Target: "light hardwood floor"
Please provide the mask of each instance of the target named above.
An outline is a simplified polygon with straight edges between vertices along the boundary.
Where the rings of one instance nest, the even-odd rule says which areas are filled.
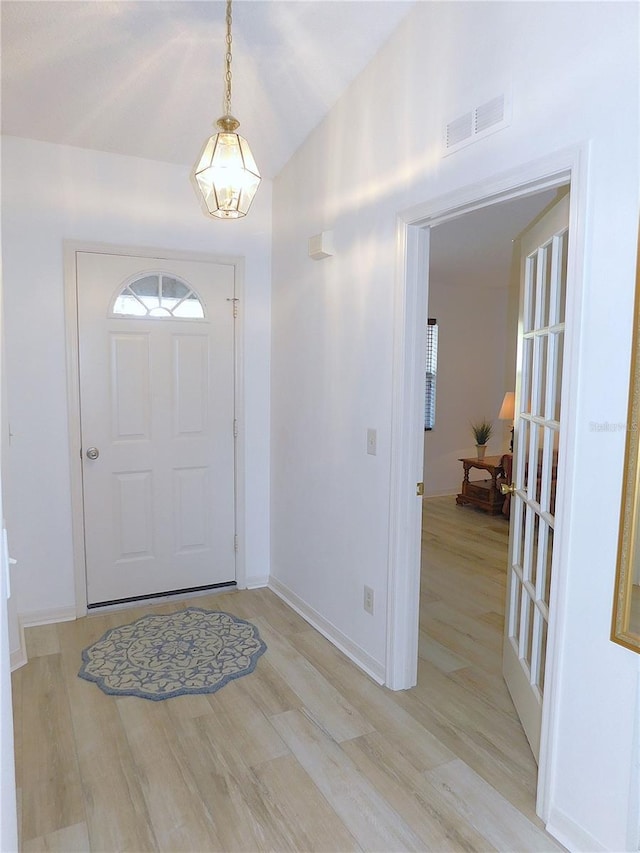
[[[543,829],[534,812],[536,767],[499,672],[508,523],[469,508],[455,507],[454,497],[425,500],[419,682],[413,690],[395,693],[379,687],[268,590],[233,592],[189,600],[197,606],[226,610],[256,623],[269,648],[252,674],[230,683],[213,695],[184,696],[162,702],[107,696],[95,685],[77,677],[82,649],[115,625],[127,623],[147,612],[170,612],[185,605],[181,602],[129,609],[27,630],[29,663],[13,675],[16,757],[22,850],[81,851],[341,851],[460,850],[544,851],[560,849]]]

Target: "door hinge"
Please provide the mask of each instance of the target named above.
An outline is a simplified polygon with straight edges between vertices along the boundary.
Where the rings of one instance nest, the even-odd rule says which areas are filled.
[[[235,439],[236,437],[237,439],[239,430],[238,429],[238,420],[234,418],[233,425],[233,435]]]
[[[424,482],[420,482],[416,484],[416,495],[419,496],[423,496],[424,494]]]
[[[238,306],[239,298],[235,297],[231,298],[227,298],[227,302],[228,301],[233,303],[233,316],[235,320],[238,316]]]
[[[234,536],[234,550],[236,553],[239,549],[238,535],[236,533]]]

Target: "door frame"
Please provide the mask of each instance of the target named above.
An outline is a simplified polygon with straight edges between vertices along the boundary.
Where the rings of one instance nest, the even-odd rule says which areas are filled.
[[[385,683],[394,691],[414,686],[417,680],[422,498],[416,495],[416,483],[423,480],[424,437],[422,423],[424,385],[423,366],[428,287],[430,229],[469,212],[544,190],[569,184],[571,189],[566,307],[567,328],[563,377],[562,406],[565,417],[562,433],[564,451],[558,470],[558,541],[554,543],[553,606],[550,616],[538,783],[537,813],[548,822],[552,800],[557,731],[557,699],[561,682],[564,616],[568,607],[566,566],[570,563],[570,510],[575,482],[578,408],[577,404],[580,375],[581,317],[585,247],[589,148],[587,143],[556,153],[419,204],[398,214],[394,318],[394,341],[389,531],[386,669]]]
[[[67,375],[67,404],[69,432],[72,533],[76,619],[88,614],[82,472],[78,305],[77,298],[78,280],[76,264],[76,253],[85,252],[148,258],[207,262],[234,266],[235,305],[244,305],[244,261],[242,257],[193,252],[186,252],[147,247],[139,247],[73,240],[64,240],[63,244],[65,323]],[[238,423],[238,433],[235,443],[235,523],[238,547],[235,556],[237,589],[246,586],[245,545],[245,515],[246,479],[244,429],[244,334],[243,311],[239,309],[235,320],[234,343],[234,383],[235,417]]]

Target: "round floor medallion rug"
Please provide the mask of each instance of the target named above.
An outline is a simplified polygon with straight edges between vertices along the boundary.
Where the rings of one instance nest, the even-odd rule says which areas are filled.
[[[82,678],[97,683],[105,693],[116,695],[130,695],[153,700],[161,700],[185,694],[213,693],[230,681],[252,672],[266,647],[254,625],[229,613],[188,608],[175,613],[144,616],[132,623],[109,630],[95,643],[82,651],[83,664],[78,674]]]

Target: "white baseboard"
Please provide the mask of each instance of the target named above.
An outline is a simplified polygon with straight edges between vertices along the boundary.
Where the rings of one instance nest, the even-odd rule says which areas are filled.
[[[67,606],[69,607],[56,608],[37,611],[27,611],[19,614],[19,620],[22,627],[25,628],[60,622],[73,621],[76,619],[76,610],[75,606]]]
[[[590,833],[560,810],[552,807],[548,822],[545,827],[547,832],[573,853],[583,853],[587,851],[591,853],[606,853],[607,848],[594,838]]]
[[[11,653],[10,658],[10,671],[13,672],[18,669],[27,664],[28,660],[25,649],[21,647],[21,648]]]
[[[263,588],[268,586],[270,580],[268,574],[263,576],[246,577],[245,582],[245,587],[243,588],[250,589]]]
[[[351,660],[381,686],[385,680],[385,670],[384,665],[374,659],[320,614],[308,605],[284,584],[271,576],[268,583],[268,587],[289,606],[345,654]]]
[[[24,627],[21,621],[19,620],[19,644],[18,648],[11,651],[10,656],[10,671],[12,672],[28,663],[28,658],[26,650],[26,643],[24,633]]]

